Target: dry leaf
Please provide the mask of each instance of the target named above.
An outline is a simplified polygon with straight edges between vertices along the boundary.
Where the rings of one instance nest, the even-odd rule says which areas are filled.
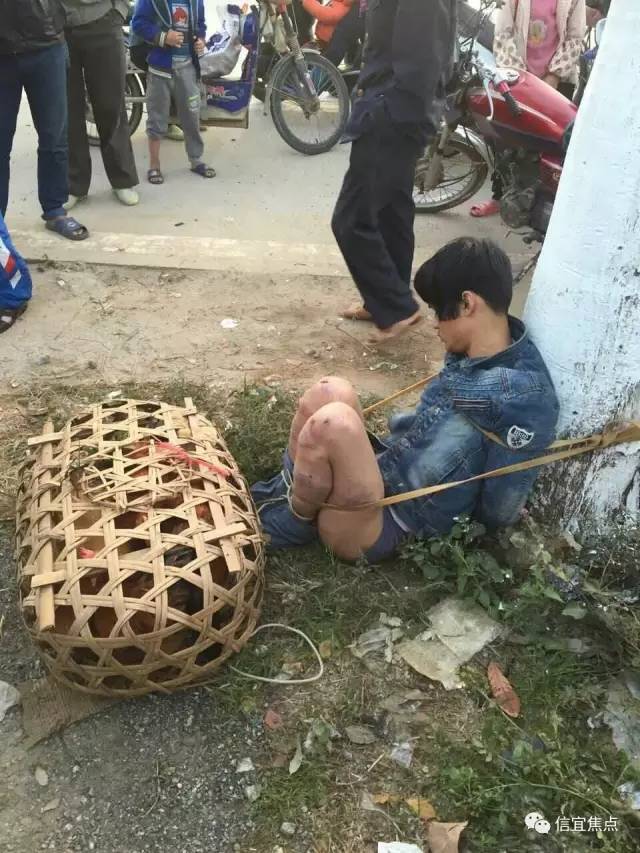
[[[298,739],[296,751],[290,762],[289,767],[289,774],[292,775],[296,773],[300,768],[302,764],[303,760],[303,754],[300,739]]]
[[[376,739],[376,736],[372,729],[366,726],[361,726],[356,725],[346,727],[345,732],[346,736],[350,742],[359,745],[365,745],[373,743]]]
[[[320,655],[323,660],[326,660],[332,657],[333,649],[331,640],[325,640],[319,644],[318,650]]]
[[[505,676],[497,663],[491,662],[488,667],[487,674],[493,697],[504,713],[511,717],[515,718],[519,716],[521,708],[520,700],[512,686]]]
[[[467,826],[467,822],[459,823],[442,823],[435,821],[430,821],[427,825],[427,839],[431,853],[458,853],[459,849],[459,839],[461,834]]]
[[[403,802],[421,819],[425,821],[430,821],[436,818],[436,813],[434,808],[428,800],[416,797],[411,797],[407,798],[400,795],[386,792],[381,792],[371,796],[372,802],[377,805],[388,805]]]
[[[381,792],[383,793],[373,794],[372,799],[375,804],[382,805],[399,802],[402,798],[398,795],[385,792]]]
[[[265,727],[270,730],[275,730],[281,728],[283,725],[283,719],[281,715],[274,710],[269,708],[265,713],[263,722]]]
[[[48,802],[42,807],[41,811],[44,813],[49,812],[55,810],[59,807],[60,803],[60,798],[54,798]]]
[[[428,821],[435,819],[436,815],[435,809],[429,801],[421,798],[409,798],[405,800],[407,805],[421,820]]]

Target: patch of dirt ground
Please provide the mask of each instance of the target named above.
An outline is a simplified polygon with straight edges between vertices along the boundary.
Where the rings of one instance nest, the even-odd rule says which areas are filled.
[[[366,343],[371,326],[340,320],[337,312],[354,299],[353,286],[347,280],[301,276],[295,280],[253,275],[44,263],[34,268],[35,296],[25,317],[0,342],[3,370],[0,379],[0,492],[0,548],[1,679],[16,684],[45,674],[20,618],[11,527],[11,496],[15,488],[15,465],[51,401],[42,402],[41,394],[62,385],[88,390],[118,388],[120,383],[196,382],[215,393],[241,388],[245,383],[297,389],[327,373],[347,375],[366,394],[384,396],[434,370],[442,353],[428,322],[385,352]],[[32,853],[39,849],[68,853],[132,853],[270,851],[283,842],[287,850],[313,850],[311,835],[287,842],[275,826],[268,842],[254,824],[254,810],[244,790],[255,779],[234,772],[238,761],[250,757],[259,768],[265,754],[262,695],[252,684],[222,677],[210,688],[200,688],[169,696],[151,696],[118,704],[27,750],[19,710],[11,710],[0,726],[0,848],[8,853]],[[46,770],[47,785],[37,784],[35,768]],[[238,321],[232,329],[220,325],[225,318]]]
[[[338,318],[339,312],[354,301],[355,289],[348,279],[302,275],[293,278],[230,272],[185,271],[47,263],[34,266],[34,297],[27,313],[12,331],[0,339],[1,376],[0,393],[20,391],[31,385],[67,382],[90,384],[161,381],[177,376],[218,387],[265,381],[299,386],[327,373],[340,373],[357,382],[361,389],[383,395],[397,389],[403,379],[428,373],[441,361],[442,349],[427,320],[386,349],[377,349],[366,342],[372,326]]]
[[[405,669],[374,661],[364,667],[352,657],[346,643],[375,622],[380,609],[419,617],[421,594],[415,579],[397,575],[392,583],[376,571],[336,566],[327,577],[327,589],[321,592],[322,553],[310,553],[310,576],[293,577],[277,563],[270,566],[264,621],[279,620],[305,629],[316,643],[324,642],[326,674],[320,682],[300,687],[258,685],[226,670],[208,685],[167,696],[156,695],[120,702],[28,749],[18,708],[10,711],[0,726],[0,832],[2,853],[31,853],[44,849],[60,853],[167,853],[174,850],[183,853],[363,853],[375,850],[375,840],[395,831],[384,815],[360,810],[362,788],[415,792],[416,778],[389,759],[389,751],[400,736],[398,721],[380,708],[384,698],[423,687],[426,714],[412,710],[407,717],[416,746],[416,772],[421,780],[430,778],[430,754],[442,732],[451,740],[465,742],[477,728],[478,706],[459,690],[452,694],[420,681]],[[19,616],[9,526],[0,526],[0,614],[4,614],[0,678],[13,684],[45,674]],[[271,675],[288,670],[294,678],[312,674],[315,663],[305,647],[278,633],[258,639],[242,656],[237,666]],[[288,764],[297,744],[313,730],[319,738],[296,775],[289,775]],[[347,725],[364,725],[372,732],[370,745],[355,745],[344,735]],[[404,833],[419,835],[419,821],[408,812],[402,819]],[[355,586],[367,588],[359,606],[353,609]],[[248,758],[255,769],[238,774],[237,764]],[[261,797],[252,805],[246,789],[256,785]],[[46,771],[46,785],[36,780],[36,768]],[[267,724],[266,711],[282,720],[277,725]],[[288,822],[296,828],[289,836],[281,827]],[[336,741],[327,740],[326,733],[335,726]],[[335,611],[329,612],[325,595],[335,602]],[[401,739],[410,736],[403,723]]]

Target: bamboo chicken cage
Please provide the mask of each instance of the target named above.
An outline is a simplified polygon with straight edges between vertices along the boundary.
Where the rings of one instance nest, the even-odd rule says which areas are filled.
[[[53,676],[68,685],[92,694],[131,696],[175,689],[203,681],[249,641],[257,623],[263,594],[264,550],[257,515],[245,481],[216,428],[186,399],[184,408],[159,402],[113,400],[85,408],[57,433],[49,421],[41,435],[29,440],[30,453],[22,468],[18,495],[17,548],[23,617]]]

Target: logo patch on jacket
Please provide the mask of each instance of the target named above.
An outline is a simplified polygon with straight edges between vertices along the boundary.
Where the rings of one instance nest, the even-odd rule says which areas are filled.
[[[516,425],[511,426],[509,429],[507,435],[507,443],[510,448],[516,450],[521,449],[530,444],[536,434]]]

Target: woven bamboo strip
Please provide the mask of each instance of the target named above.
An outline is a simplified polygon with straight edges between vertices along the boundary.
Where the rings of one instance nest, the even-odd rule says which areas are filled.
[[[17,544],[23,612],[29,629],[54,677],[83,691],[108,695],[140,695],[154,690],[165,692],[205,680],[248,641],[258,620],[263,591],[264,549],[257,516],[245,481],[216,429],[187,399],[184,407],[148,401],[116,400],[88,407],[57,432],[50,422],[29,446],[31,451],[22,469],[18,499]]]

